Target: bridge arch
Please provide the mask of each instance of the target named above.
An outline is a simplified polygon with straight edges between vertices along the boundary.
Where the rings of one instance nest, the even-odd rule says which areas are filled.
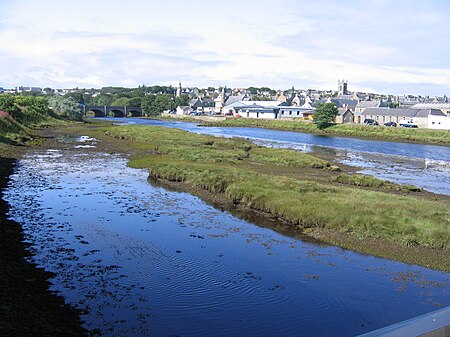
[[[100,109],[92,108],[87,111],[86,112],[86,116],[102,117],[106,117],[105,111]]]
[[[142,112],[141,109],[129,108],[127,110],[127,115],[131,117],[138,117],[142,116]]]
[[[109,109],[108,114],[108,116],[117,117],[125,117],[125,114],[123,110],[117,109]]]

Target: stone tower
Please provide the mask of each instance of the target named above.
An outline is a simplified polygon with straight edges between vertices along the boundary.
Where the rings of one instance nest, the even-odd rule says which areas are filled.
[[[181,95],[182,89],[181,82],[179,82],[179,85],[176,92],[176,97],[180,97]]]
[[[348,93],[347,88],[348,81],[346,80],[339,80],[338,83],[338,96],[345,95],[349,94]]]

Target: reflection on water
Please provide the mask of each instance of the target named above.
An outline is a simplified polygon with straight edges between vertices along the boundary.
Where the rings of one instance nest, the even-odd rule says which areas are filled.
[[[228,137],[243,137],[248,138],[260,145],[269,147],[290,148],[307,152],[313,152],[327,156],[334,155],[336,161],[347,165],[362,168],[359,172],[377,177],[381,179],[386,179],[399,184],[410,184],[435,193],[450,195],[450,147],[440,146],[356,139],[352,138],[319,136],[297,132],[279,131],[254,128],[233,128],[201,127],[196,124],[176,121],[163,121],[135,118],[108,119],[122,123],[158,125],[186,130],[192,132]]]
[[[100,330],[107,336],[331,336],[349,336],[359,334],[450,305],[449,280],[448,274],[358,254],[338,248],[309,243],[239,219],[226,212],[218,210],[189,194],[169,191],[147,183],[147,172],[128,168],[124,159],[117,156],[74,149],[31,153],[21,161],[4,197],[12,205],[9,217],[21,223],[37,264],[56,273],[52,288],[62,294],[68,302],[83,310],[86,327]]]

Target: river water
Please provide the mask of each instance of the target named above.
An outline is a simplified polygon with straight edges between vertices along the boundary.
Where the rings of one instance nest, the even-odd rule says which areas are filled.
[[[40,266],[57,274],[52,280],[52,289],[64,296],[67,301],[84,312],[82,317],[88,329],[96,329],[106,336],[353,336],[450,305],[450,274],[390,261],[304,240],[300,237],[287,235],[236,217],[228,212],[217,209],[190,194],[170,191],[148,183],[146,171],[127,168],[125,158],[95,151],[95,139],[82,138],[64,141],[67,145],[64,150],[33,151],[20,161],[5,193],[5,198],[11,206],[9,217],[21,224],[34,255],[31,259]]]
[[[435,193],[450,195],[450,147],[440,146],[358,139],[352,138],[321,136],[297,132],[279,131],[256,128],[212,127],[203,127],[193,123],[174,121],[165,121],[137,118],[105,118],[111,121],[129,124],[144,124],[183,129],[187,131],[217,136],[234,137],[242,137],[250,139],[261,146],[289,148],[309,152],[313,152],[332,158],[338,162],[351,166],[359,167],[359,172],[397,183],[413,185]]]

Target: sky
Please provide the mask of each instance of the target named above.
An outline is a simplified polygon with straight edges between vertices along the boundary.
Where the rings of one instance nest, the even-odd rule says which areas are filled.
[[[176,87],[180,80],[184,87],[228,86],[233,88],[264,87],[283,90],[293,87],[300,89],[337,89],[338,79],[348,80],[348,90],[400,95],[407,94],[438,96],[450,95],[450,0],[229,0],[225,1],[175,0],[52,0],[0,0],[0,87],[9,88],[22,85],[57,88],[99,88],[105,86],[171,85]]]

